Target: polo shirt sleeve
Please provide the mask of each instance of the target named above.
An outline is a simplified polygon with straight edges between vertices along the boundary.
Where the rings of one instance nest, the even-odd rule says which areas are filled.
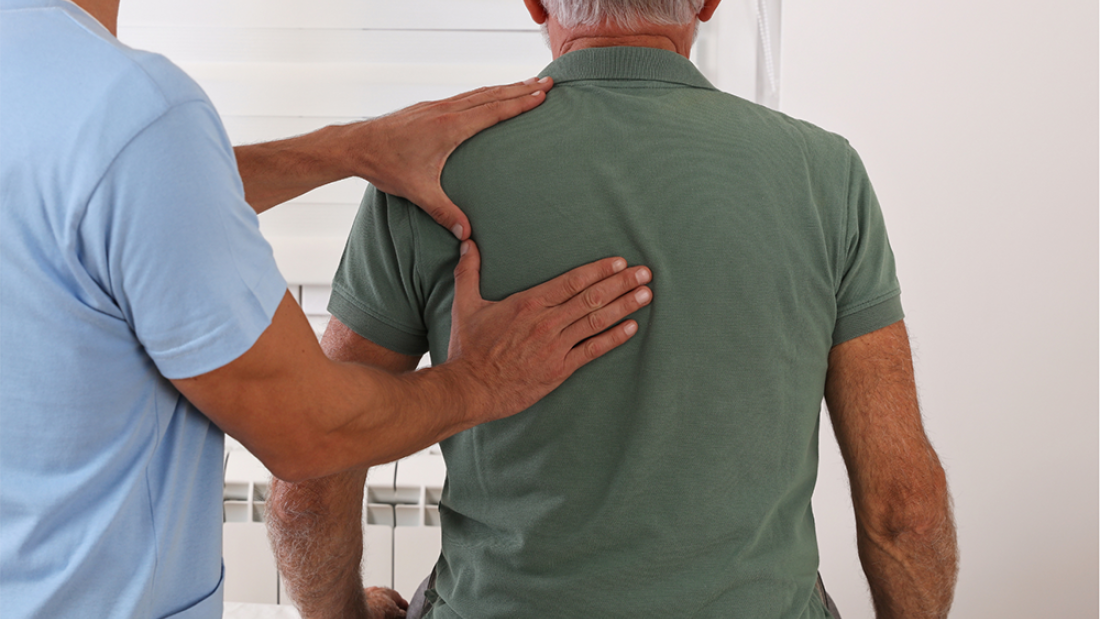
[[[130,140],[111,164],[90,199],[82,225],[83,252],[102,254],[107,278],[103,281],[138,340],[163,376],[170,379],[191,377],[222,367],[247,351],[267,327],[287,289],[277,267],[270,247],[260,233],[256,212],[246,203],[234,155],[217,114],[207,100],[193,100],[171,106]]]
[[[428,329],[422,309],[426,300],[425,286],[418,270],[417,242],[418,230],[412,218],[414,206],[403,199],[388,195],[371,186],[366,192],[351,231],[334,282],[329,304],[330,313],[360,336],[397,353],[412,356],[422,355],[428,351]]]
[[[865,168],[857,153],[848,146],[849,160],[845,230],[836,297],[837,313],[833,336],[833,346],[897,322],[904,317],[900,299],[900,288],[896,275],[894,258],[889,242],[881,209]]]

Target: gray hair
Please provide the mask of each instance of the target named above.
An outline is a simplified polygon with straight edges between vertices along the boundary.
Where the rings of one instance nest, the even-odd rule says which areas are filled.
[[[705,0],[542,0],[543,8],[565,28],[575,28],[581,26],[595,26],[605,21],[612,22],[624,27],[631,27],[646,23],[665,25],[679,25],[692,23],[703,6]]]

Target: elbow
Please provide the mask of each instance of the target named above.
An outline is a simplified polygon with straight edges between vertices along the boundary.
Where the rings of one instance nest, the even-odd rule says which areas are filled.
[[[263,448],[247,446],[265,466],[274,478],[283,482],[300,483],[328,475],[334,472],[328,458],[323,457],[327,449],[311,441],[296,441],[294,442],[284,442],[280,444]]]
[[[953,536],[954,527],[950,499],[945,472],[936,462],[918,475],[898,475],[892,482],[863,498],[859,516],[860,526],[868,536],[886,545],[894,545],[903,540],[934,540],[948,533]]]
[[[300,483],[321,476],[320,474],[316,473],[309,467],[293,462],[286,462],[280,461],[268,466],[273,477],[283,482],[290,483]]]
[[[294,484],[301,483],[326,476],[336,472],[317,452],[304,452],[272,457],[267,460],[261,459],[271,473],[273,477],[283,482]]]

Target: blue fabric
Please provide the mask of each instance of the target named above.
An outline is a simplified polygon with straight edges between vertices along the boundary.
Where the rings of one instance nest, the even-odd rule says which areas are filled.
[[[222,433],[182,397],[168,380],[198,375],[223,366],[247,351],[268,325],[286,289],[253,211],[245,202],[231,147],[210,101],[193,81],[163,57],[128,49],[76,6],[63,0],[0,0],[0,273],[0,595],[4,617],[221,617]]]

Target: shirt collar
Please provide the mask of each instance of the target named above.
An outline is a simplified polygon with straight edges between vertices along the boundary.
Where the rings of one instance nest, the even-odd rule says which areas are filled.
[[[606,47],[582,49],[564,54],[547,66],[539,76],[551,76],[556,84],[584,80],[632,80],[665,82],[713,90],[717,90],[689,60],[675,52],[647,47]]]

